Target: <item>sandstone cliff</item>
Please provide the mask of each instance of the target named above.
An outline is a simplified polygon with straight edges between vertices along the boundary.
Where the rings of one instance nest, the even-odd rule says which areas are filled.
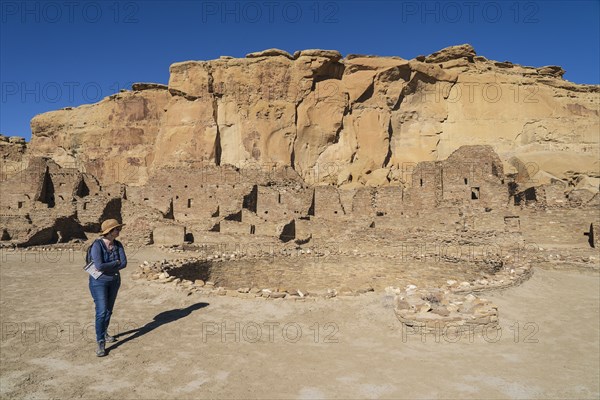
[[[477,55],[469,44],[444,49],[429,56],[408,60],[397,57],[347,55],[344,59],[338,51],[304,50],[291,55],[276,48],[251,54],[242,59],[223,57],[217,60],[180,62],[171,66],[168,86],[156,84],[134,84],[132,90],[110,96],[97,103],[38,115],[31,121],[32,139],[28,149],[28,155],[49,157],[62,166],[75,166],[94,175],[104,184],[119,182],[141,186],[159,170],[172,167],[199,168],[230,165],[240,168],[269,168],[291,167],[308,183],[347,186],[365,185],[374,186],[402,184],[403,170],[411,169],[416,162],[442,160],[464,144],[489,144],[500,155],[507,173],[518,173],[524,181],[541,172],[562,180],[579,179],[583,176],[600,177],[598,160],[599,140],[599,87],[575,84],[564,80],[562,68],[553,66],[537,68],[492,61]]]

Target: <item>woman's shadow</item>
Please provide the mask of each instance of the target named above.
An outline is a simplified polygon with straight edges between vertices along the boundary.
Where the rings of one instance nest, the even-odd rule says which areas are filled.
[[[107,353],[111,350],[115,349],[120,346],[129,341],[140,337],[167,323],[173,322],[189,315],[193,311],[203,308],[209,305],[210,303],[200,302],[181,309],[174,309],[157,314],[153,319],[153,321],[147,323],[143,326],[139,328],[126,331],[115,335],[114,337],[117,338],[134,333],[134,334],[122,340],[120,340],[111,345],[111,347],[106,349]]]

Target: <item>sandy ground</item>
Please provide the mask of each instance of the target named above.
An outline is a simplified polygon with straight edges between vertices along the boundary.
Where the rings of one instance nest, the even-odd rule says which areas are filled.
[[[600,279],[597,272],[536,268],[533,277],[523,285],[484,295],[499,305],[501,330],[456,338],[451,331],[437,337],[404,330],[393,313],[391,299],[380,292],[356,297],[306,302],[186,295],[171,288],[130,280],[135,264],[125,270],[110,331],[120,338],[105,358],[97,358],[94,352],[93,303],[87,287],[87,275],[80,270],[82,254],[70,258],[67,253],[39,256],[3,253],[0,271],[1,366],[0,391],[1,398],[112,398],[116,399],[257,398],[572,398],[598,398],[600,362],[599,313]],[[166,258],[164,254],[150,248],[136,255],[137,260]]]

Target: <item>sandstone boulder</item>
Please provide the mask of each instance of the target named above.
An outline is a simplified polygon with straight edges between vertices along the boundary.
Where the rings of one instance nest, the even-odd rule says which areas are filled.
[[[168,86],[163,84],[153,83],[133,83],[132,86],[132,90],[136,91],[149,90],[153,89],[158,90],[167,90]]]
[[[544,66],[546,67],[541,67],[537,69],[538,73],[541,75],[548,75],[560,78],[564,75],[565,71],[562,67],[558,66]]]
[[[293,56],[294,60],[300,57],[322,57],[330,59],[334,61],[339,61],[342,57],[341,53],[335,50],[308,49],[306,50],[296,51]]]
[[[250,53],[246,55],[246,59],[247,58],[272,57],[281,56],[285,57],[289,59],[293,59],[292,55],[291,55],[287,52],[283,50],[272,48],[270,49],[269,49],[257,52]]]
[[[466,58],[472,60],[476,53],[473,47],[469,44],[462,44],[464,45],[452,46],[445,48],[426,57],[424,61],[428,63],[439,63],[462,58]]]

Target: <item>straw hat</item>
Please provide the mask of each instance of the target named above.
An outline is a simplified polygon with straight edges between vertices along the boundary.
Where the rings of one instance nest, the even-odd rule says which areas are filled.
[[[105,235],[115,228],[119,227],[124,226],[124,224],[120,224],[116,219],[109,219],[104,221],[101,225],[101,235]]]

